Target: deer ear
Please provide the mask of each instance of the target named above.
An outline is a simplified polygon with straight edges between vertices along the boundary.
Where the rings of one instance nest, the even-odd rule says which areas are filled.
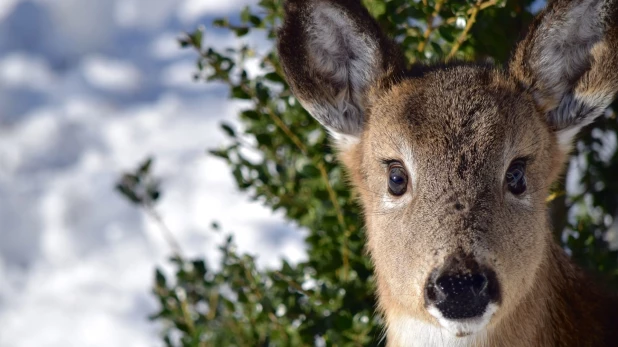
[[[288,81],[296,97],[310,114],[329,130],[340,148],[357,141],[362,130],[366,110],[368,106],[368,90],[373,86],[390,79],[403,68],[403,57],[397,48],[382,32],[376,22],[358,0],[287,0],[285,6],[285,20],[279,34],[278,49],[282,65]]]
[[[537,16],[524,40],[518,46],[509,67],[511,74],[532,91],[539,108],[546,112],[549,125],[555,130],[560,144],[564,151],[570,150],[574,136],[583,128],[604,112],[614,99],[618,89],[618,0],[554,0]]]

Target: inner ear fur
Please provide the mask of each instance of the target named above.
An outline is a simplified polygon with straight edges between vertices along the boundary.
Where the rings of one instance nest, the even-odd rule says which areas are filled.
[[[554,0],[535,18],[528,33],[518,46],[509,67],[510,73],[532,93],[540,110],[546,113],[548,123],[557,133],[559,143],[566,151],[570,148],[573,137],[582,128],[604,112],[614,99],[618,89],[618,0]]]
[[[278,49],[282,65],[288,81],[294,93],[306,110],[333,134],[336,140],[349,141],[358,138],[362,130],[369,89],[377,85],[387,85],[405,66],[403,55],[392,41],[385,36],[378,24],[358,0],[288,0],[285,4],[285,19],[279,34]]]

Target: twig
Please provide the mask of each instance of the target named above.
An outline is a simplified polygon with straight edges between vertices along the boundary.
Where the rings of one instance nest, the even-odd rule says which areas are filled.
[[[423,35],[423,40],[416,49],[420,52],[423,52],[425,48],[429,41],[431,34],[435,28],[434,26],[434,22],[440,11],[442,6],[446,0],[437,0],[435,5],[434,12],[428,16],[427,21],[427,27]]]
[[[151,201],[146,200],[143,204],[144,209],[147,214],[152,218],[159,227],[162,232],[163,236],[170,247],[175,256],[180,259],[184,259],[181,247],[159,213],[155,209]]]
[[[209,310],[207,317],[206,315],[207,320],[211,320],[215,318],[216,316],[217,308],[219,300],[219,295],[220,295],[218,291],[211,291],[211,294],[209,298],[209,304],[208,302]]]
[[[305,156],[308,156],[308,150],[306,146],[302,142],[291,130],[283,121],[278,115],[273,112],[270,108],[266,107],[267,113],[271,119],[288,137],[297,147]],[[257,99],[256,102],[260,102]]]
[[[184,257],[180,246],[173,234],[160,215],[156,210],[150,199],[146,198],[142,204],[144,210],[155,222],[159,227],[166,241],[177,259],[184,263]],[[186,294],[181,295],[177,295],[185,324],[186,324],[191,336],[199,338],[192,318],[190,312]],[[200,342],[197,347],[204,347],[206,343]]]
[[[446,59],[449,60],[456,54],[463,42],[465,42],[468,34],[475,22],[480,9],[481,4],[482,4],[481,0],[478,0],[474,7],[471,10],[471,12],[467,20],[466,26],[456,41]]]
[[[249,287],[254,293],[257,297],[259,301],[262,301],[264,297],[260,291],[257,285],[257,281],[251,272],[251,270],[247,268],[247,264],[243,264],[244,271],[246,276],[249,281]],[[287,340],[287,335],[285,330],[280,322],[273,312],[268,312],[267,316],[268,316],[270,320],[281,332],[283,337]]]
[[[307,291],[303,289],[301,285],[297,283],[287,276],[283,274],[279,271],[274,271],[274,274],[278,277],[286,282],[289,286],[293,288],[297,291],[302,293],[308,297],[312,297],[312,294]]]
[[[188,304],[186,300],[186,295],[184,295],[183,298],[179,298],[180,300],[180,305],[183,316],[183,318],[191,335],[194,336],[196,335],[196,332],[194,324],[190,314]]]
[[[343,213],[342,209],[337,199],[337,196],[331,185],[329,181],[328,174],[325,166],[323,162],[318,162],[318,168],[324,181],[326,182],[326,186],[329,197],[335,209],[337,215],[337,219],[344,232],[344,239],[342,247],[343,264],[345,273],[344,274],[344,280],[347,280],[347,275],[349,268],[349,248],[348,241],[350,234],[347,227]]]
[[[481,11],[489,7],[496,5],[498,2],[498,0],[491,0],[489,1],[484,2],[479,6],[479,10]],[[443,23],[448,24],[452,24],[456,22],[458,18],[459,17],[450,17]],[[471,15],[474,10],[474,7],[470,9],[467,12],[468,15]]]

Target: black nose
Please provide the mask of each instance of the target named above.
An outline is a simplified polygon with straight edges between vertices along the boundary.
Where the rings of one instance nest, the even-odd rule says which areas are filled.
[[[425,298],[426,304],[435,306],[446,319],[461,319],[479,317],[483,315],[489,303],[499,301],[499,295],[498,285],[494,272],[488,269],[483,269],[474,261],[463,261],[458,256],[458,259],[448,261],[442,269],[436,270],[428,280],[425,292]]]

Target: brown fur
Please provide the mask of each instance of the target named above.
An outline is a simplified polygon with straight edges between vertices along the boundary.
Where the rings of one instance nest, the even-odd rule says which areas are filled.
[[[368,235],[367,246],[375,266],[380,309],[386,317],[389,344],[395,345],[405,333],[398,330],[403,316],[440,330],[438,321],[429,312],[422,293],[431,272],[455,254],[465,254],[495,271],[501,289],[497,310],[483,330],[472,337],[450,340],[453,345],[519,346],[618,346],[618,299],[602,292],[576,267],[552,240],[545,202],[549,187],[563,171],[573,134],[603,112],[618,91],[618,8],[615,0],[607,0],[599,7],[596,0],[554,1],[541,13],[516,51],[507,72],[485,65],[459,63],[432,67],[414,66],[406,71],[396,46],[387,39],[357,0],[287,0],[285,22],[280,34],[279,51],[290,86],[304,106],[332,133],[364,209]],[[527,192],[519,197],[509,194],[503,181],[504,173],[515,158],[527,157],[526,176]],[[401,197],[389,196],[386,190],[388,175],[386,162],[396,160],[404,165],[409,175],[409,190]],[[555,32],[572,33],[574,23],[591,30],[579,30],[567,38]],[[588,15],[585,23],[574,17],[582,12]]]

